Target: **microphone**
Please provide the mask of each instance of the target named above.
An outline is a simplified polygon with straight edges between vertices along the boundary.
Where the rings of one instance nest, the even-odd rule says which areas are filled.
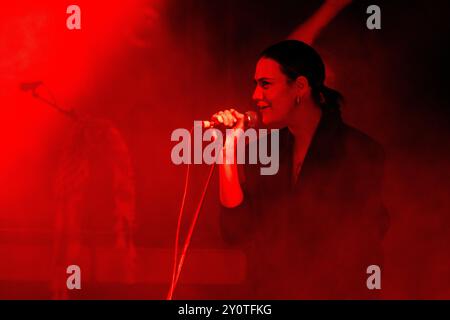
[[[39,87],[39,86],[43,84],[43,81],[35,81],[33,82],[26,82],[20,83],[20,89],[23,91],[27,91],[34,90]]]
[[[253,111],[248,111],[244,113],[244,129],[251,128],[255,128],[257,127],[259,122],[259,118],[257,112]],[[203,127],[204,129],[213,128],[218,128],[223,126],[223,124],[218,121],[214,119],[210,120],[212,121],[203,121]]]

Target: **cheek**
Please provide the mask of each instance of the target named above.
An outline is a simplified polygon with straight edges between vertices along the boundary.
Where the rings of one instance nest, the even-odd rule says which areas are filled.
[[[278,98],[274,100],[274,105],[275,105],[274,110],[278,116],[284,116],[286,115],[290,112],[294,105],[294,100],[288,92],[286,92],[276,97]]]
[[[264,92],[264,97],[266,101],[270,102],[272,108],[268,110],[262,114],[262,121],[266,124],[274,122],[284,121],[294,106],[295,99],[292,95],[292,91],[285,87],[276,87],[278,88],[273,88]]]

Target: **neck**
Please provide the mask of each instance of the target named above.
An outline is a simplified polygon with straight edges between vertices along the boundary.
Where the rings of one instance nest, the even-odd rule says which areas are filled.
[[[289,131],[293,134],[295,138],[300,138],[295,141],[306,139],[304,138],[308,137],[312,137],[322,116],[322,112],[319,106],[311,102],[306,102],[295,109],[290,116],[288,127]]]

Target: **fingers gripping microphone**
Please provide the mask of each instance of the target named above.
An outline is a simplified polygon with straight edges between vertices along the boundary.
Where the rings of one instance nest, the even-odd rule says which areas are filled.
[[[256,128],[258,125],[259,120],[257,112],[253,111],[248,111],[244,113],[244,129],[251,128]],[[212,119],[214,120],[208,121],[203,121],[203,128],[205,129],[212,128],[216,128],[222,126],[222,125],[219,121]]]

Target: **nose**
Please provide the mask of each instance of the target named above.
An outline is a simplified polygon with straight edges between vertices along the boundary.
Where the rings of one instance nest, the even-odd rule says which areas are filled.
[[[263,92],[261,87],[257,85],[254,91],[252,98],[254,101],[263,100]]]

